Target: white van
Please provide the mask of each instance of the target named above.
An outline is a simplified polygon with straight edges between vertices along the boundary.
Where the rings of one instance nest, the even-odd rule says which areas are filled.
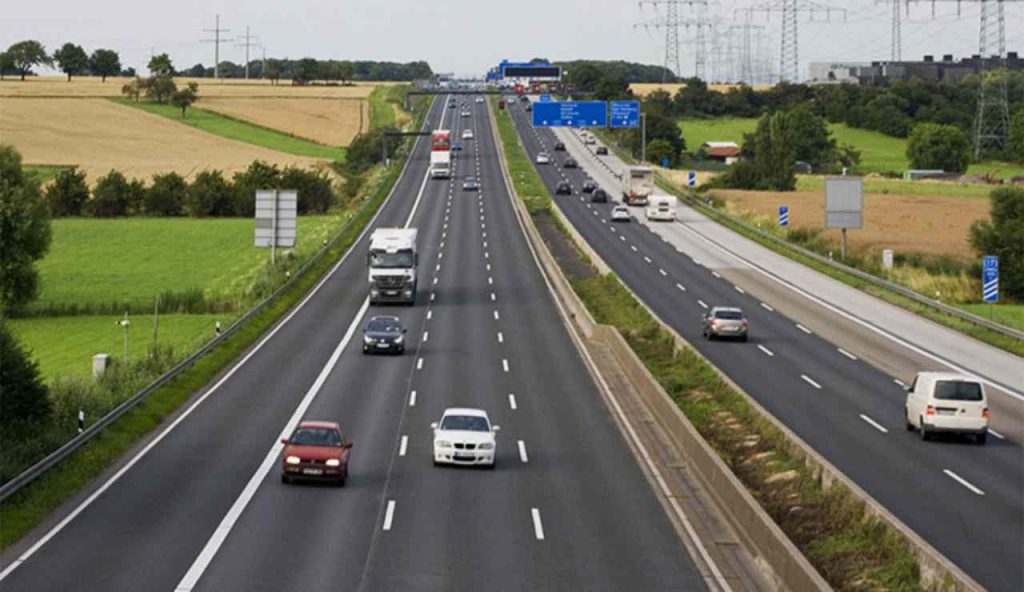
[[[960,374],[936,372],[919,372],[907,390],[907,398],[905,408],[905,422],[908,431],[919,430],[922,440],[928,440],[933,434],[942,432],[973,435],[977,444],[986,443],[990,413],[984,385],[976,380]]]
[[[646,211],[648,221],[655,220],[661,220],[674,221],[676,217],[676,197],[668,195],[652,195],[649,199]]]

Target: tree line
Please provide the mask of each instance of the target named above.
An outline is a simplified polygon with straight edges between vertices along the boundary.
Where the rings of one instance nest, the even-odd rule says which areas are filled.
[[[5,52],[0,52],[0,80],[6,75],[18,75],[22,81],[28,75],[32,74],[33,68],[40,66],[55,66],[67,75],[69,82],[74,76],[87,75],[100,76],[104,82],[108,76],[122,75],[119,53],[110,49],[96,49],[89,55],[82,46],[68,42],[63,45],[51,55],[46,50],[43,44],[34,40],[26,40],[13,43]]]

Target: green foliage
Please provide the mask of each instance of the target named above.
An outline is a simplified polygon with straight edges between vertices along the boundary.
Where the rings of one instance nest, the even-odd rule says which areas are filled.
[[[980,256],[995,255],[999,257],[1000,271],[1000,288],[1004,294],[1019,301],[1024,301],[1024,187],[998,187],[991,192],[991,221],[979,220],[972,225],[971,232],[972,245]]]
[[[907,156],[912,167],[920,169],[940,169],[950,172],[965,172],[970,162],[971,152],[971,143],[966,134],[955,126],[927,123],[916,125],[910,135],[907,146]]]
[[[5,51],[0,53],[0,80],[3,80],[5,75],[12,73],[17,73],[13,58],[10,54]]]
[[[144,212],[149,216],[178,216],[182,214],[188,191],[188,185],[182,176],[175,172],[154,175],[151,185],[146,192],[143,203]]]
[[[101,76],[103,83],[108,76],[115,76],[119,74],[121,67],[119,56],[116,51],[108,49],[96,49],[89,58],[89,69],[92,74]]]
[[[88,56],[85,51],[81,46],[70,43],[65,43],[61,48],[54,53],[53,58],[57,63],[59,67],[67,76],[69,82],[73,75],[79,75],[87,71],[89,64]]]
[[[51,412],[47,393],[47,389],[42,380],[38,365],[19,344],[4,320],[0,317],[0,361],[0,393],[3,393],[0,424],[5,430],[24,422],[47,420]]]
[[[794,169],[796,157],[795,148],[795,130],[792,123],[793,119],[792,114],[785,112],[780,112],[762,118],[755,136],[755,161],[763,186],[769,190],[784,191],[792,191],[795,187],[796,182]]]
[[[1016,161],[1024,163],[1024,104],[1015,111],[1010,122],[1010,141],[1008,146],[1011,158]]]
[[[34,178],[25,176],[21,167],[21,155],[11,146],[0,145],[0,236],[4,242],[0,252],[0,313],[7,314],[20,311],[38,294],[38,274],[33,263],[44,256],[49,249],[51,240],[51,224],[49,206],[39,190],[38,182]]]
[[[258,160],[251,163],[246,171],[238,172],[233,176],[234,211],[236,215],[247,217],[253,216],[255,211],[255,191],[261,189],[272,189],[280,187],[281,170],[275,165]]]
[[[78,216],[82,215],[89,198],[89,188],[86,182],[85,172],[72,168],[62,170],[47,188],[45,194],[50,206],[52,217]]]
[[[150,58],[147,66],[150,72],[153,77],[170,77],[174,75],[175,71],[172,62],[167,53],[161,53]]]
[[[824,119],[813,113],[807,105],[800,105],[790,111],[789,119],[793,129],[792,133],[795,159],[810,163],[815,171],[819,171],[828,167],[836,160],[838,148],[827,127]]]
[[[122,173],[113,170],[98,180],[93,192],[93,197],[88,203],[88,210],[91,215],[98,218],[105,218],[125,216],[128,212],[131,192],[131,187]]]
[[[623,61],[574,60],[576,61],[558,61],[553,64],[563,67],[563,82],[571,85],[577,90],[594,91],[597,79],[607,76],[623,79],[628,83],[646,83],[675,82],[676,78],[673,73],[660,65],[652,65]]]
[[[268,59],[266,62],[266,68],[264,72],[264,77],[272,81],[272,84],[276,85],[281,77],[282,67],[281,61],[276,59]]]
[[[198,84],[193,81],[189,81],[186,88],[174,91],[170,96],[170,101],[172,105],[181,109],[181,114],[184,119],[187,108],[198,100]]]
[[[44,47],[40,42],[33,40],[26,40],[17,42],[10,46],[5,53],[9,61],[18,72],[23,81],[26,75],[30,74],[33,67],[41,65],[47,65],[52,62]]]
[[[163,103],[177,92],[177,86],[173,79],[170,75],[157,75],[147,79],[142,79],[140,84],[147,98],[154,101],[159,104]]]
[[[624,77],[615,75],[605,75],[597,83],[594,90],[595,98],[602,101],[605,101],[628,98],[632,96],[629,87],[629,83]]]
[[[292,76],[293,80],[302,83],[315,80],[320,72],[318,61],[312,58],[304,58],[300,60],[295,68]]]
[[[335,196],[331,186],[331,182],[326,173],[301,169],[296,167],[288,166],[280,175],[280,187],[284,189],[296,189],[298,193],[298,200],[297,209],[299,214],[324,214],[334,202]]]
[[[646,155],[649,162],[660,163],[667,159],[670,167],[676,166],[678,159],[679,153],[675,151],[672,145],[667,141],[663,139],[656,139],[647,143]]]
[[[234,203],[231,186],[225,179],[220,171],[205,171],[198,174],[189,187],[185,204],[185,211],[190,217],[201,218],[209,216],[231,216],[234,212]]]
[[[121,92],[128,99],[138,102],[144,86],[146,85],[141,78],[136,77],[122,85]]]

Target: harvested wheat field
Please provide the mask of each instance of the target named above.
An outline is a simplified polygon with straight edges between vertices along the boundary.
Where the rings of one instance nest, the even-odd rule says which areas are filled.
[[[974,220],[989,219],[989,199],[968,199],[949,196],[931,196],[864,193],[864,228],[848,230],[848,240],[851,248],[876,253],[888,248],[898,253],[911,252],[958,257],[973,257],[973,251],[969,242],[969,229]],[[734,212],[751,212],[775,221],[780,204],[788,206],[791,227],[824,227],[824,194],[819,192],[805,192],[779,193],[715,189],[714,194],[725,199],[727,209]],[[829,230],[823,234],[828,238],[839,241],[839,230]]]
[[[255,159],[283,165],[312,166],[320,160],[295,156],[212,135],[161,117],[103,99],[1,98],[0,103],[0,142],[12,144],[20,151],[26,164],[74,165],[85,171],[91,183],[114,168],[131,177],[149,178],[154,173],[175,171],[190,178],[200,171],[215,169],[230,173],[244,169]]]
[[[376,86],[385,85],[390,83],[357,83],[353,86],[292,86],[289,80],[283,80],[277,85],[271,85],[269,80],[216,80],[208,78],[175,78],[180,87],[190,81],[198,82],[200,98],[211,97],[284,97],[307,98],[321,97],[344,98],[366,98]],[[69,82],[62,76],[28,77],[25,81],[7,78],[0,82],[0,97],[122,97],[121,88],[130,78],[108,77],[104,83],[97,77],[78,77]]]
[[[315,98],[242,98],[215,97],[203,99],[196,106],[237,119],[288,133],[294,136],[333,146],[347,146],[356,134],[369,129],[370,109],[367,101],[359,99]]]

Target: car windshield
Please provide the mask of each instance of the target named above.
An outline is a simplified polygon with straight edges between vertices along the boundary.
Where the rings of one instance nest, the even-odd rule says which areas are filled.
[[[441,425],[441,430],[479,431],[484,432],[489,431],[489,427],[486,418],[480,416],[458,415],[449,415],[444,418]]]
[[[467,177],[466,180],[467,183],[473,183],[476,181],[475,177]]]
[[[376,319],[369,322],[366,329],[368,332],[383,333],[399,333],[401,329],[400,325],[395,320],[389,319]]]
[[[741,311],[735,311],[721,310],[715,312],[715,318],[719,319],[734,320],[743,320],[743,315]]]
[[[374,268],[394,269],[395,268],[409,268],[413,267],[413,261],[414,257],[411,251],[401,251],[393,253],[389,253],[380,251],[371,251],[369,265]]]
[[[934,397],[940,400],[977,401],[982,401],[982,392],[981,385],[975,382],[955,381],[938,381],[935,386]]]
[[[288,442],[294,445],[319,446],[341,446],[343,441],[342,435],[338,430],[331,428],[299,428]]]

